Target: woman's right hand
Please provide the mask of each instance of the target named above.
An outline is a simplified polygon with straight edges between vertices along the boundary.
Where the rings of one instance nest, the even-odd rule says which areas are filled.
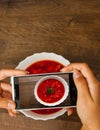
[[[61,71],[66,72],[74,71],[73,77],[74,79],[75,84],[77,88],[78,93],[77,106],[77,112],[80,118],[83,125],[82,130],[100,130],[100,82],[98,81],[89,67],[86,63],[73,63],[69,65],[61,70]]]

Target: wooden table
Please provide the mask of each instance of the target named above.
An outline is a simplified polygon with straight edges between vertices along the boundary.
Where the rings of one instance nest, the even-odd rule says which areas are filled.
[[[19,62],[28,56],[38,52],[53,52],[62,55],[66,58],[73,62],[87,62],[93,70],[97,78],[100,80],[100,9],[99,11],[100,4],[100,0],[83,0],[85,1],[77,0],[21,0],[0,0],[0,69],[5,68],[15,68]],[[39,121],[33,120],[24,116],[24,115],[20,114],[15,118],[11,118],[5,110],[0,110],[0,130],[28,130],[26,129],[35,130],[74,130],[80,130],[81,124],[76,112],[69,117],[65,114],[61,116],[56,119],[47,121]]]

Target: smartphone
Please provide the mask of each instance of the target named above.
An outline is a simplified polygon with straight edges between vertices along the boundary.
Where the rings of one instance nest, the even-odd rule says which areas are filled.
[[[44,109],[65,108],[72,107],[76,107],[77,95],[77,91],[76,87],[74,83],[73,76],[73,72],[69,73],[64,73],[58,72],[60,73],[56,73],[38,74],[33,74],[21,76],[13,76],[11,77],[12,91],[12,97],[14,102],[15,100],[16,106],[16,110],[31,110]],[[64,87],[68,90],[66,98],[60,103],[59,104],[51,105],[45,105],[39,101],[36,97],[36,93],[35,95],[36,90],[40,92],[41,94],[38,96],[40,97],[40,95],[44,96],[46,96],[46,98],[44,98],[44,100],[48,99],[49,101],[48,97],[53,96],[55,99],[56,101],[55,94],[55,93],[59,94],[59,91],[61,95],[64,92],[60,92],[59,87],[58,88],[59,84],[58,82],[58,86],[54,89],[58,90],[54,92],[50,87],[50,85],[55,83],[53,83],[49,84],[49,83],[50,81],[54,82],[53,78],[55,77],[59,78],[55,80],[62,79],[60,80],[66,82]],[[39,89],[41,90],[37,90],[35,87],[41,85],[38,83],[42,82],[42,80],[44,83],[44,84],[41,83],[42,86],[43,87]],[[46,95],[41,92],[45,91],[43,89],[46,84],[48,84],[47,87],[48,86],[47,90],[45,90]],[[48,80],[49,78],[49,82],[45,81],[45,80]],[[52,104],[52,100],[50,103]],[[44,80],[45,78],[44,82],[43,80],[43,78]],[[51,77],[51,80],[50,79]],[[54,104],[54,101],[53,102]]]

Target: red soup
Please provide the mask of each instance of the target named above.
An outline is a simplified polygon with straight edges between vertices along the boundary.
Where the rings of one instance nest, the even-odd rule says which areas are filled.
[[[59,80],[55,79],[47,79],[45,80],[41,83],[40,84],[38,87],[37,92],[39,98],[43,101],[47,103],[54,103],[58,101],[63,97],[64,93],[64,86],[63,85]]]
[[[46,73],[59,72],[62,67],[63,69],[63,65],[55,61],[47,60],[42,60],[44,61],[39,61],[34,63],[27,68],[26,70],[30,72],[30,74],[35,74]]]
[[[26,70],[30,72],[30,74],[34,74],[49,73],[58,72],[64,67],[61,63],[51,60],[44,60],[36,62],[29,66]],[[56,112],[62,109],[60,108],[56,109],[51,109],[37,110],[31,110],[34,112],[40,114],[51,114]],[[61,91],[63,91],[62,89]],[[63,92],[62,93],[63,95]]]

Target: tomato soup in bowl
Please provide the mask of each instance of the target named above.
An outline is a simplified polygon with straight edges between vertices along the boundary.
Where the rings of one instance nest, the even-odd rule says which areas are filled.
[[[50,75],[52,76],[45,76],[39,80],[36,84],[34,91],[35,98],[36,98],[38,102],[46,106],[54,106],[58,105],[64,101],[67,97],[68,96],[69,88],[67,83],[62,77],[54,75]]]

